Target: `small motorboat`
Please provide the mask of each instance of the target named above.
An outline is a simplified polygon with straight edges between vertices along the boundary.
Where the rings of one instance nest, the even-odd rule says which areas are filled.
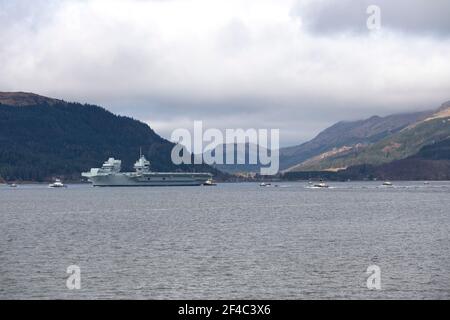
[[[315,188],[329,188],[329,185],[324,182],[325,181],[321,179],[319,183],[316,183],[312,186]]]
[[[10,186],[9,187],[13,188],[17,188],[19,186],[17,184],[13,183],[8,185]]]
[[[60,179],[55,179],[55,182],[54,182],[50,184],[49,183],[49,188],[67,188],[67,186],[63,183],[62,182]]]
[[[217,186],[217,184],[211,179],[208,180],[202,185],[207,186]]]
[[[329,185],[323,182],[321,182],[313,185],[315,186],[313,187],[318,188],[329,188]]]
[[[383,183],[383,186],[390,186],[388,187],[393,186],[393,183],[388,181],[387,181]]]
[[[260,187],[270,187],[271,185],[271,183],[266,183],[264,182],[260,184]]]

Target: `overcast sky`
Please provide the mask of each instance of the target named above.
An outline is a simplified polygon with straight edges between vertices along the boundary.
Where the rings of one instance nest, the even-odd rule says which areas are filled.
[[[147,123],[167,139],[175,128],[192,128],[193,120],[203,120],[206,127],[225,128],[280,128],[282,146],[297,144],[311,138],[324,128],[338,121],[364,118],[376,114],[381,115],[434,108],[450,98],[450,1],[444,0],[353,0],[305,1],[299,0],[15,0],[0,0],[0,91],[27,91],[67,100],[99,104],[116,113],[132,116]],[[381,8],[381,31],[371,31],[366,28],[367,8],[372,3]]]

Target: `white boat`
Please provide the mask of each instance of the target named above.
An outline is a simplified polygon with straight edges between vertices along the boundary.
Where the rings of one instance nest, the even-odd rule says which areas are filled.
[[[387,181],[383,183],[383,186],[393,186],[392,182]]]
[[[68,187],[64,184],[62,182],[60,179],[55,179],[55,182],[54,182],[50,184],[49,183],[49,188],[64,188]]]
[[[313,185],[315,186],[313,187],[318,188],[329,188],[329,185],[325,184],[327,183],[321,182]]]
[[[217,186],[217,184],[211,179],[208,180],[202,185],[207,186]]]
[[[17,184],[13,183],[8,185],[10,186],[9,187],[13,188],[17,188],[19,186]]]
[[[313,187],[316,188],[329,188],[329,185],[325,183],[323,179],[321,179],[319,183],[317,183],[313,184]]]
[[[266,183],[264,182],[260,184],[260,187],[270,187],[271,185],[271,183]]]

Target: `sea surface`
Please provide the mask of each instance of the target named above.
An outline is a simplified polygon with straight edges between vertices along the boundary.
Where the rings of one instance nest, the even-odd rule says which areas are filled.
[[[87,185],[71,185],[66,189],[50,189],[45,185],[28,185],[15,188],[0,185],[0,299],[450,299],[450,182],[394,182],[394,187],[382,187],[380,182],[360,182],[330,183],[331,189],[313,189],[303,182],[283,183],[276,187],[260,187],[257,183],[223,184],[213,187],[125,188],[93,188]],[[66,285],[67,268],[72,265],[79,266],[81,273],[81,290],[69,290]],[[381,290],[368,290],[366,268],[374,265],[381,269]]]

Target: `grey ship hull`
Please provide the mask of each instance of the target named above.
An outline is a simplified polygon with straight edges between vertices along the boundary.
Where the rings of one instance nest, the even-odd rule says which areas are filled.
[[[185,173],[147,173],[143,174],[127,173],[113,173],[111,174],[90,176],[89,179],[92,183],[94,187],[152,187],[175,186],[199,186],[203,184],[212,177],[210,174],[192,173],[193,174]]]

